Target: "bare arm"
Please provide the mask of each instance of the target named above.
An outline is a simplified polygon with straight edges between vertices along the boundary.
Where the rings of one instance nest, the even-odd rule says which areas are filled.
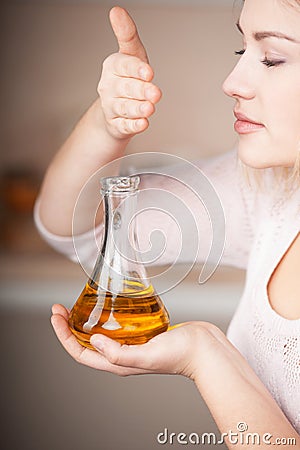
[[[101,78],[98,87],[99,98],[94,102],[79,122],[69,137],[55,156],[46,173],[40,193],[40,216],[43,223],[50,232],[63,236],[70,236],[72,232],[72,218],[74,207],[80,191],[90,177],[100,168],[106,164],[122,156],[128,143],[133,136],[146,130],[149,124],[148,119],[153,113],[161,95],[159,88],[152,83],[153,71],[148,62],[147,54],[139,37],[135,24],[127,12],[118,6],[110,11],[110,21],[119,45],[119,53],[110,55],[104,62]],[[75,232],[83,232],[88,230],[90,221],[84,218],[90,218],[96,209],[99,198],[98,190],[99,186],[91,185],[86,197],[85,208],[81,215],[81,221]]]

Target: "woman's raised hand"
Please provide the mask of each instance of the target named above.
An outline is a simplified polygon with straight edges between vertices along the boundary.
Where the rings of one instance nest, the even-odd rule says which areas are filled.
[[[104,116],[106,127],[110,135],[118,139],[127,139],[147,129],[149,125],[148,118],[155,112],[155,104],[161,99],[161,90],[151,82],[154,76],[153,70],[149,64],[147,54],[138,34],[136,26],[134,22],[126,10],[120,7],[114,7],[110,12],[110,21],[119,46],[119,52],[111,55],[106,58],[103,64],[103,68],[101,77],[98,87],[98,91]]]

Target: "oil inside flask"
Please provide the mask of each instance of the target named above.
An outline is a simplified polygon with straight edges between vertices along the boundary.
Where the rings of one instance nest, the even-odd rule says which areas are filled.
[[[71,330],[81,345],[94,349],[90,342],[91,335],[101,333],[124,344],[142,344],[158,334],[167,330],[169,325],[169,317],[166,309],[147,276],[145,268],[139,257],[138,244],[134,217],[138,192],[139,177],[135,176],[128,177],[111,177],[101,179],[101,189],[104,199],[105,216],[102,247],[98,257],[93,271],[76,303],[71,310],[68,323]]]

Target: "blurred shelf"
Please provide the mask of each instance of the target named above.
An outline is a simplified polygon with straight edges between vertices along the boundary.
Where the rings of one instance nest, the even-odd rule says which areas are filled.
[[[83,287],[87,277],[80,266],[55,253],[43,254],[27,254],[14,252],[0,255],[0,277],[1,309],[16,309],[37,311],[42,309],[50,312],[52,303],[62,303],[69,307],[73,305]],[[199,285],[198,281],[201,265],[195,265],[191,272],[179,282],[186,267],[181,265],[172,269],[172,274],[167,273],[160,277],[159,276],[164,267],[148,268],[148,274],[154,282],[155,288],[159,293],[163,292],[162,297],[174,322],[190,320],[223,320],[228,321],[232,315],[242,294],[245,276],[244,272],[233,268],[225,267],[219,267],[213,276],[204,284]]]

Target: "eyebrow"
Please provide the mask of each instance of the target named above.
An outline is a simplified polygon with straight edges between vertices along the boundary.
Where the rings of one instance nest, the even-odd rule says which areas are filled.
[[[278,38],[279,39],[283,39],[287,40],[291,42],[300,44],[300,41],[297,40],[280,32],[274,31],[264,31],[260,32],[257,32],[253,33],[253,36],[256,41],[260,41],[267,38],[272,37]],[[244,35],[244,33],[239,22],[237,22],[236,25],[241,34]]]

